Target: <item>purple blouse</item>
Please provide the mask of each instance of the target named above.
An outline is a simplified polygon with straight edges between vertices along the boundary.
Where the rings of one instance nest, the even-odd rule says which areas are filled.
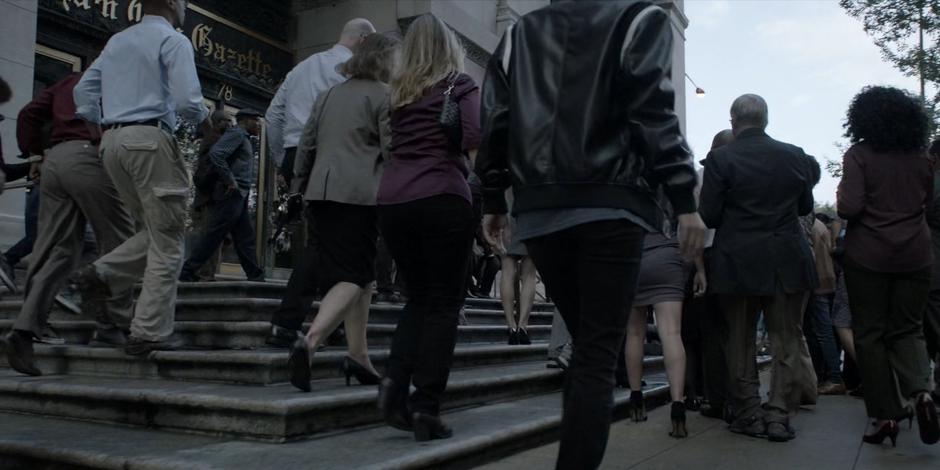
[[[390,159],[385,168],[378,192],[378,205],[398,204],[443,194],[455,194],[471,202],[471,194],[467,181],[469,162],[463,155],[455,155],[438,121],[444,101],[443,93],[449,85],[449,80],[445,79],[430,88],[420,100],[392,111],[391,120],[392,137]],[[469,75],[461,74],[456,81],[452,96],[458,103],[461,111],[462,135],[462,151],[476,150],[480,142],[480,90]]]

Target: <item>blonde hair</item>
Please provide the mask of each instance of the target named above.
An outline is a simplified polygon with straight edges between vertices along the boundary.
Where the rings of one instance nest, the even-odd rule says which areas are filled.
[[[391,100],[394,108],[399,108],[419,100],[429,88],[456,72],[463,72],[465,52],[457,37],[445,23],[431,14],[425,14],[414,20],[408,29],[403,41],[401,60],[398,71],[391,81]]]

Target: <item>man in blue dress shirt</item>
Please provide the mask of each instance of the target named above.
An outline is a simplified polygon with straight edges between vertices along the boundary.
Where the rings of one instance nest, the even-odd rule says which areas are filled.
[[[209,112],[204,103],[195,65],[193,48],[189,40],[174,28],[184,25],[186,0],[142,0],[143,15],[141,22],[113,36],[99,57],[88,70],[75,88],[74,95],[78,115],[90,121],[100,123],[104,131],[101,147],[103,163],[121,198],[136,220],[140,231],[117,248],[75,274],[71,280],[82,293],[84,308],[88,310],[104,308],[103,300],[131,289],[142,279],[143,287],[136,305],[125,353],[141,356],[155,350],[171,349],[178,275],[182,266],[184,227],[189,176],[173,135],[177,113],[190,121],[206,123]]]

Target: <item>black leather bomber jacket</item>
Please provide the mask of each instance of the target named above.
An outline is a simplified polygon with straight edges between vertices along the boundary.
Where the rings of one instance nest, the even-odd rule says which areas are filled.
[[[488,213],[506,213],[505,188],[514,187],[514,213],[545,209],[604,207],[628,209],[653,225],[662,217],[655,200],[656,188],[662,186],[677,215],[696,211],[693,193],[697,176],[674,109],[674,89],[671,77],[673,34],[669,13],[648,2],[632,0],[558,2],[523,16],[505,35],[489,62],[483,90],[483,138],[476,161],[476,172],[482,179],[485,197],[484,210]]]

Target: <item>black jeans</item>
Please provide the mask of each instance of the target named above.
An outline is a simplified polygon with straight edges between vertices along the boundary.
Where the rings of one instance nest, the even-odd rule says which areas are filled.
[[[24,210],[25,224],[25,236],[5,253],[5,257],[10,266],[15,266],[24,258],[32,253],[37,236],[38,224],[38,217],[40,201],[40,192],[38,184],[26,194],[26,202]]]
[[[636,288],[645,231],[626,220],[611,220],[584,224],[525,242],[530,254],[569,329],[573,343],[573,356],[565,378],[561,438],[557,469],[594,469],[600,465],[606,448],[613,407],[614,374]]]
[[[295,263],[279,308],[273,314],[271,324],[292,330],[300,330],[304,320],[311,311],[313,302],[316,298],[319,290],[319,279],[317,272],[319,261],[319,252],[316,234],[316,228],[310,205],[305,212],[305,222],[307,233],[302,259],[300,263]]]
[[[439,415],[441,397],[446,388],[457,338],[458,314],[465,298],[465,283],[474,227],[474,221],[470,203],[456,195],[439,195],[410,202],[379,207],[380,228],[390,251],[407,286],[409,297],[400,318],[392,341],[386,374],[400,389],[400,395],[405,395],[411,382],[417,390],[410,396],[408,405],[411,411]]]
[[[196,277],[196,271],[208,261],[223,242],[226,235],[231,234],[234,248],[238,257],[239,261],[249,280],[261,278],[265,275],[263,269],[258,266],[255,245],[255,236],[248,210],[248,196],[237,193],[223,200],[211,203],[209,207],[209,220],[205,235],[194,248],[190,257],[183,266],[181,277],[185,279]]]

